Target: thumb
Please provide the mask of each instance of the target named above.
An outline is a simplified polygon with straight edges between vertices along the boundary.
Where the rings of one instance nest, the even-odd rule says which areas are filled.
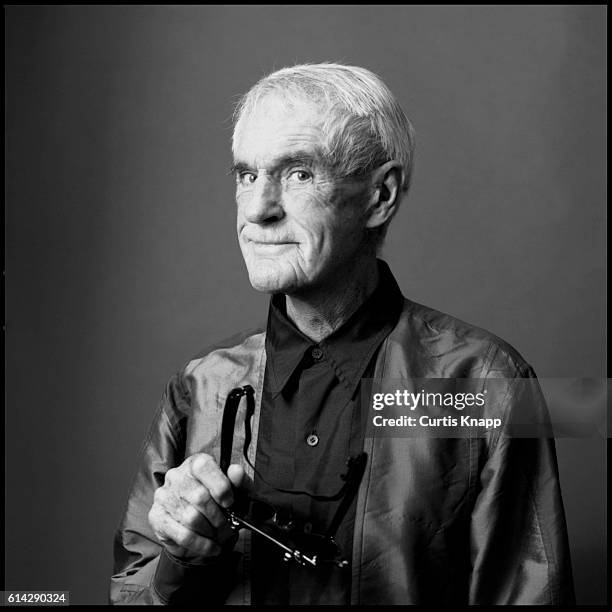
[[[245,488],[249,492],[251,492],[253,488],[251,479],[246,475],[243,465],[232,464],[228,467],[227,474],[228,478],[235,487],[241,487]]]
[[[235,487],[239,487],[242,483],[245,477],[245,473],[244,469],[241,465],[233,464],[228,467],[227,474],[228,478]]]

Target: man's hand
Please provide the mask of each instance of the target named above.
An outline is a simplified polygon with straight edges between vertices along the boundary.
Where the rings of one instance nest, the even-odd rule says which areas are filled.
[[[244,469],[238,465],[229,465],[227,478],[222,472],[219,466],[210,455],[199,453],[187,458],[180,466],[171,469],[166,473],[164,485],[155,491],[154,502],[148,515],[149,522],[156,536],[169,553],[190,563],[197,563],[218,555],[221,551],[221,545],[231,539],[235,533],[230,527],[221,509],[229,507],[233,502],[232,484],[239,486],[244,476]]]

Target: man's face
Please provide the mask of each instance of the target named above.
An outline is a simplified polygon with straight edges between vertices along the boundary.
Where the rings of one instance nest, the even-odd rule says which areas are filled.
[[[234,144],[234,168],[236,173],[237,233],[251,283],[255,289],[266,292],[301,293],[333,284],[342,274],[348,273],[363,244],[365,236],[365,214],[367,199],[364,182],[335,178],[320,149],[325,137],[320,127],[322,110],[310,102],[295,102],[290,105],[270,94],[260,102],[250,116],[244,118]]]

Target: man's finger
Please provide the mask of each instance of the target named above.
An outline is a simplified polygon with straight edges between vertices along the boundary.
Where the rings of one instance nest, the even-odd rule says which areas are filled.
[[[232,484],[236,487],[239,487],[250,494],[254,491],[254,486],[253,481],[246,473],[243,466],[237,464],[233,464],[228,467],[227,475]]]
[[[227,476],[234,486],[237,487],[241,486],[242,482],[245,477],[245,473],[244,469],[241,465],[235,464],[231,464],[228,468],[227,472]]]
[[[169,514],[165,513],[161,519],[161,528],[158,536],[161,542],[175,555],[181,555],[177,549],[185,549],[193,556],[210,557],[220,554],[221,548],[217,543],[210,539],[202,536],[198,534],[174,519]]]
[[[212,498],[221,506],[225,508],[229,507],[233,502],[233,495],[230,481],[229,481],[213,458],[205,454],[199,454],[193,458],[190,467],[192,476],[200,481],[208,490]]]
[[[181,497],[185,500],[206,518],[214,528],[218,528],[226,522],[225,516],[206,488],[198,482],[198,486],[181,493]]]
[[[217,525],[213,525],[211,520],[196,507],[190,503],[185,498],[181,498],[182,506],[179,515],[173,515],[173,518],[191,530],[206,538],[215,539]],[[217,506],[217,511],[220,512]]]

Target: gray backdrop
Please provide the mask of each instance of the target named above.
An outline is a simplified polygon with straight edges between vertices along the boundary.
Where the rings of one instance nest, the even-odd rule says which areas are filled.
[[[7,7],[6,12],[6,132],[7,136],[6,305],[6,567],[7,589],[70,589],[75,603],[105,603],[112,560],[112,535],[121,515],[140,445],[167,378],[201,347],[265,320],[267,299],[251,290],[234,235],[233,180],[228,175],[231,104],[262,74],[294,62],[332,60],[362,65],[379,73],[397,95],[416,127],[418,148],[414,188],[392,225],[385,254],[406,296],[486,328],[515,345],[541,377],[605,376],[606,68],[606,8],[602,6],[476,7],[349,6]],[[605,440],[561,439],[558,450],[579,602],[598,603],[605,601]]]

